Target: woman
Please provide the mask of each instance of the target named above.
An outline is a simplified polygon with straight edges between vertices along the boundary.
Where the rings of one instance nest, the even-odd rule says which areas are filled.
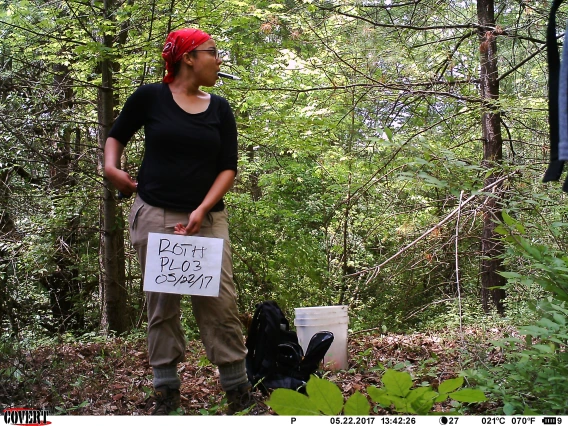
[[[229,415],[250,405],[250,385],[247,379],[245,367],[246,351],[237,309],[228,231],[227,213],[222,198],[233,184],[237,169],[237,135],[235,119],[228,102],[221,97],[203,92],[199,86],[214,87],[221,63],[214,39],[198,29],[187,28],[171,32],[167,37],[162,56],[165,60],[167,73],[162,83],[145,85],[137,89],[129,98],[109,134],[105,148],[105,173],[110,182],[125,195],[138,192],[129,216],[130,237],[144,272],[148,232],[173,233],[225,239],[219,297],[192,296],[192,307],[209,360],[219,368],[221,386],[227,394]],[[166,414],[179,408],[180,399],[177,364],[185,359],[185,337],[180,322],[180,295],[147,292],[149,361],[154,373],[153,382],[157,403],[153,414]],[[136,182],[120,168],[120,157],[130,138],[143,126],[145,131],[145,152]]]

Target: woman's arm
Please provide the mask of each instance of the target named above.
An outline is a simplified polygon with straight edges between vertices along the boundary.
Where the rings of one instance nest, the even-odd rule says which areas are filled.
[[[194,235],[199,233],[201,225],[206,214],[210,211],[212,207],[216,205],[231,188],[233,185],[236,174],[234,170],[225,170],[220,172],[207,194],[203,201],[198,208],[189,214],[189,221],[186,227],[179,223],[175,227],[175,233],[185,235]]]
[[[129,196],[136,191],[136,182],[132,179],[128,173],[120,169],[120,160],[125,146],[116,139],[110,136],[105,143],[104,156],[104,164],[105,162],[104,171],[106,176],[113,186],[126,196]]]

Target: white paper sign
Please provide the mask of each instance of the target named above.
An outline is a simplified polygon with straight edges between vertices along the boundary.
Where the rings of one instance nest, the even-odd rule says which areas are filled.
[[[148,240],[146,263],[144,278],[144,291],[206,296],[218,297],[219,293],[220,279],[223,250],[223,239],[155,233],[149,233]]]

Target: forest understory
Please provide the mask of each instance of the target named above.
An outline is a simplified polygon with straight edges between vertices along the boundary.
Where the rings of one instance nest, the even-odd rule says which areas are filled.
[[[149,415],[152,410],[152,369],[148,363],[145,338],[141,337],[136,339],[115,338],[100,342],[66,343],[21,352],[10,358],[0,359],[0,371],[16,371],[9,380],[0,385],[0,406],[47,408],[54,414],[83,415]],[[410,372],[416,385],[428,383],[435,389],[443,381],[457,376],[460,371],[482,365],[498,365],[504,361],[502,354],[490,341],[517,334],[513,328],[495,328],[485,329],[469,327],[459,330],[407,334],[351,334],[348,341],[349,369],[334,372],[323,370],[325,377],[339,386],[345,399],[358,390],[366,396],[365,390],[369,385],[381,386],[381,376],[386,368]],[[181,379],[181,404],[184,415],[221,415],[226,407],[218,379],[217,369],[207,361],[201,341],[190,341],[187,346],[186,361],[178,366]],[[491,414],[500,406],[497,401],[469,405],[466,414]],[[261,402],[266,399],[257,392],[260,410],[266,414],[275,414]],[[378,407],[371,414],[383,415],[397,414]],[[452,406],[438,403],[434,411],[450,411]]]

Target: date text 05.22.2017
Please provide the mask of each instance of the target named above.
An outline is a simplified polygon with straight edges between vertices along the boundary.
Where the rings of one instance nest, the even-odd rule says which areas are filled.
[[[373,417],[351,416],[342,416],[340,417],[330,417],[330,424],[335,425],[376,425],[374,424],[383,425],[412,425],[416,424],[416,419],[412,417]]]

